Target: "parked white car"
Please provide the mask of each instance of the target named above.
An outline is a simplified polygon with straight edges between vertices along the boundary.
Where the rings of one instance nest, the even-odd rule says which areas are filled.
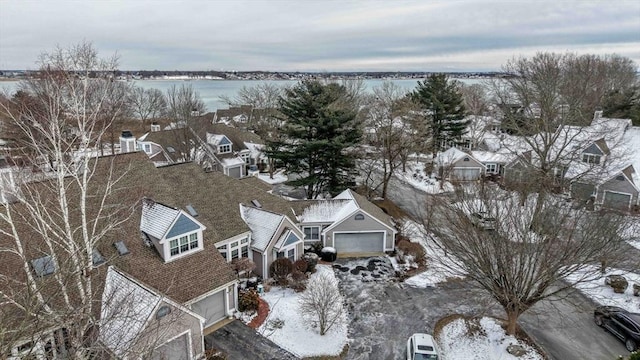
[[[438,360],[438,349],[434,340],[432,336],[428,334],[415,333],[408,339],[407,344],[407,360]]]

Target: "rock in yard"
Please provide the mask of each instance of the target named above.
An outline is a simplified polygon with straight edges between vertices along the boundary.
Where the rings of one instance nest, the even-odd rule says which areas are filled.
[[[628,285],[628,281],[621,275],[610,275],[605,278],[605,284],[611,286],[613,289],[615,293],[624,293]]]
[[[527,352],[525,348],[523,346],[516,344],[512,344],[507,347],[507,352],[512,355],[518,357],[524,356]]]

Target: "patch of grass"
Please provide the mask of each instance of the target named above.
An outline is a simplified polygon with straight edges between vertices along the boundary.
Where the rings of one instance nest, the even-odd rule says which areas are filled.
[[[345,359],[349,348],[349,344],[346,344],[343,348],[340,354],[336,356],[322,356],[306,357],[302,359],[304,360],[340,360]]]

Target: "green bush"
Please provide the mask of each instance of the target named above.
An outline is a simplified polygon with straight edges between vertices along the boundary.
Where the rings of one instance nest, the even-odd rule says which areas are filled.
[[[287,258],[279,258],[274,261],[270,266],[270,273],[278,285],[282,286],[286,286],[288,281],[288,277],[293,270],[293,263]]]
[[[247,290],[241,290],[239,294],[239,309],[241,312],[248,311],[257,311],[259,304],[259,296],[258,292],[254,289],[249,289]]]

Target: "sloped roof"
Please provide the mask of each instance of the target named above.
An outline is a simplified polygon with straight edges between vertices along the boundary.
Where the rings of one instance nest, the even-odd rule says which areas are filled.
[[[140,230],[158,239],[162,239],[169,229],[171,225],[179,215],[180,211],[174,208],[161,204],[149,199],[145,199],[142,204],[142,213],[140,225]]]
[[[102,302],[100,328],[100,340],[119,357],[125,355],[128,349],[134,345],[137,337],[145,327],[147,321],[151,316],[163,297],[143,287],[110,266],[106,276],[104,290],[101,298]]]
[[[333,199],[329,200],[309,200],[304,202],[304,206],[301,214],[297,218],[299,222],[304,223],[329,222],[334,222],[340,219],[344,216],[356,210],[358,207],[354,200],[347,199]]]
[[[240,208],[242,215],[252,232],[252,246],[263,253],[285,217],[283,215],[260,209],[244,205],[240,205]]]

